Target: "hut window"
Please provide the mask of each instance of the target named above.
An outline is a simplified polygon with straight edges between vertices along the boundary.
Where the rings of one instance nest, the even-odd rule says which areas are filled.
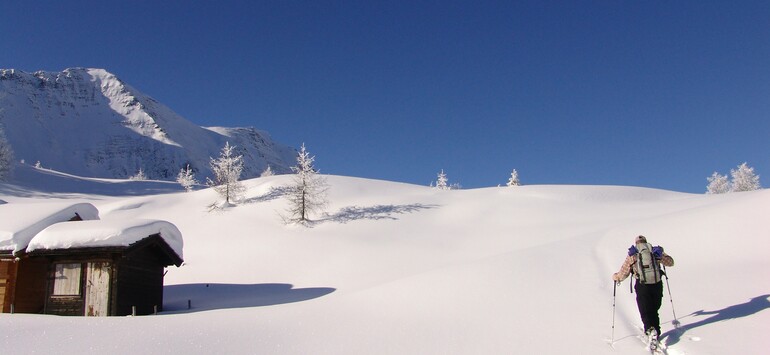
[[[81,263],[70,263],[68,264],[56,264],[56,268],[54,280],[54,285],[53,296],[75,296],[80,295],[81,267]]]

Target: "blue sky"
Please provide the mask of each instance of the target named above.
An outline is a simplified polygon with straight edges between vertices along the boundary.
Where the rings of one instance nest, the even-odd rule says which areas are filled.
[[[0,27],[0,67],[29,71],[59,71],[69,67],[102,67],[197,124],[205,126],[253,126],[269,132],[277,141],[296,147],[305,142],[321,172],[429,185],[442,168],[452,182],[470,188],[503,185],[515,167],[524,184],[598,184],[642,186],[697,193],[705,191],[706,179],[714,170],[724,174],[746,160],[761,176],[764,187],[770,183],[770,2],[764,1],[337,1],[0,1],[4,12]]]

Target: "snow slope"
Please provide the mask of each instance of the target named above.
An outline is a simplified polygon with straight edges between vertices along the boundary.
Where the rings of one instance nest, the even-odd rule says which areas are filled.
[[[90,194],[85,181],[78,193],[46,193],[43,180],[57,177],[39,174],[36,186],[0,184],[0,198],[10,203],[61,197],[96,204],[102,219],[147,218],[166,220],[176,225],[184,237],[185,263],[166,274],[165,312],[156,316],[108,318],[90,318],[0,314],[0,348],[11,353],[190,353],[333,354],[566,354],[645,354],[635,335],[640,322],[627,281],[617,289],[614,340],[611,348],[613,285],[610,276],[620,266],[635,235],[644,234],[654,244],[661,244],[677,263],[669,269],[672,303],[667,291],[660,314],[669,354],[764,354],[770,325],[770,262],[765,255],[768,249],[770,190],[720,195],[697,195],[642,188],[606,186],[531,186],[442,191],[413,185],[328,175],[330,185],[328,215],[320,216],[312,228],[282,225],[279,214],[287,208],[280,189],[291,181],[289,176],[276,176],[245,181],[248,191],[245,203],[224,211],[210,211],[208,207],[218,199],[212,190],[122,197],[118,182],[114,193]],[[674,310],[682,326],[676,331],[672,325]],[[95,191],[104,192],[104,185],[95,185]]]

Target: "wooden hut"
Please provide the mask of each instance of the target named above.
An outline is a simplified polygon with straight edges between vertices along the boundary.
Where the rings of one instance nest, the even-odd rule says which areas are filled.
[[[162,310],[163,300],[163,280],[165,267],[172,265],[180,266],[182,262],[182,235],[174,225],[166,221],[150,220],[110,221],[100,220],[81,222],[76,225],[62,224],[52,225],[39,233],[30,243],[27,249],[28,258],[45,260],[47,272],[43,313],[61,315],[114,316],[151,314]]]
[[[47,271],[47,260],[30,258],[26,253],[26,248],[30,241],[42,230],[56,223],[71,221],[93,220],[99,218],[98,211],[93,205],[86,203],[15,203],[0,205],[0,312],[7,313],[15,312],[24,313],[42,313],[45,301],[45,290]]]

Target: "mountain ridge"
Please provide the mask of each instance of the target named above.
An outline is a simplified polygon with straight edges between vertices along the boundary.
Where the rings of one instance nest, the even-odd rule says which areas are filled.
[[[14,69],[0,69],[0,122],[15,153],[16,159],[31,163],[39,161],[41,165],[65,172],[86,176],[109,178],[124,178],[134,175],[140,168],[148,178],[169,180],[174,178],[180,169],[188,164],[200,176],[210,176],[209,159],[218,156],[226,141],[235,146],[238,153],[244,156],[243,178],[257,177],[269,164],[275,173],[289,173],[296,153],[293,148],[275,142],[268,133],[251,127],[204,127],[193,124],[166,106],[128,84],[104,69],[90,68],[69,68],[59,72],[40,71],[29,73]]]

